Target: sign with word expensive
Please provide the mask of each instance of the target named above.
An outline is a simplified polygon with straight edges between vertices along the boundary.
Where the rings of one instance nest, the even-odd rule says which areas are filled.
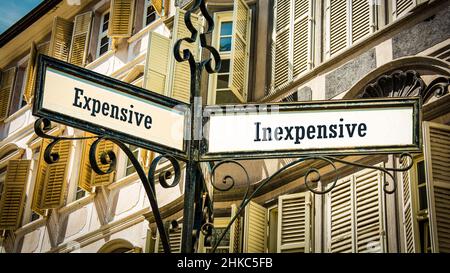
[[[184,142],[183,133],[186,129],[186,121],[188,106],[184,103],[82,68],[42,55],[40,55],[36,97],[33,111],[35,115],[57,122],[97,134],[115,137],[124,142],[150,149],[162,153],[170,152],[184,157],[186,149]]]
[[[313,154],[355,154],[391,152],[418,151],[420,147],[419,116],[420,98],[407,98],[405,99],[374,99],[325,101],[321,102],[256,105],[212,106],[207,107],[205,112],[208,117],[204,122],[205,141],[203,157],[210,159],[225,157],[242,158],[286,157]]]

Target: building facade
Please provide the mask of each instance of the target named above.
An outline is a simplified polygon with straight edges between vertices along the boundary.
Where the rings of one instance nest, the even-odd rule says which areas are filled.
[[[333,182],[336,174],[326,162],[311,160],[295,165],[274,178],[263,188],[238,217],[218,247],[218,252],[450,252],[450,0],[208,0],[207,5],[215,21],[215,28],[207,41],[221,53],[222,67],[218,74],[203,74],[201,91],[203,104],[234,104],[418,96],[422,98],[422,122],[423,148],[421,153],[414,154],[411,171],[394,174],[394,180],[379,171],[336,163],[339,180],[331,192],[321,195],[311,193],[305,186],[305,174],[311,165],[321,173],[319,187],[325,188]],[[37,54],[44,54],[185,102],[189,101],[190,74],[188,63],[177,63],[171,50],[177,40],[190,35],[184,22],[184,14],[193,4],[188,0],[63,0],[45,1],[0,36],[0,252],[161,252],[162,248],[145,191],[130,160],[112,142],[102,141],[97,149],[98,158],[105,151],[114,150],[118,158],[114,172],[103,176],[93,172],[88,159],[91,140],[61,141],[53,148],[61,156],[56,164],[46,164],[42,153],[50,142],[35,135],[32,111]],[[196,247],[198,252],[208,252],[235,213],[247,189],[251,192],[269,176],[294,158],[239,161],[251,177],[248,182],[240,168],[227,163],[214,175],[215,182],[229,175],[236,181],[232,190],[214,192],[214,232],[209,240],[201,239]],[[157,184],[156,193],[163,218],[170,224],[169,235],[173,252],[180,251],[184,184],[183,180],[177,187],[166,189]],[[344,156],[345,160],[368,165],[396,168],[411,164],[397,155]],[[90,134],[64,125],[53,123],[49,135],[80,137]],[[129,146],[146,169],[156,153],[134,146]],[[197,59],[210,57],[198,44],[182,45],[190,49]],[[192,22],[201,31],[206,25],[201,13],[191,15]],[[157,174],[171,170],[170,162],[161,162]],[[205,179],[209,180],[213,164],[203,166]],[[397,188],[393,194],[385,193],[385,183],[389,189]]]

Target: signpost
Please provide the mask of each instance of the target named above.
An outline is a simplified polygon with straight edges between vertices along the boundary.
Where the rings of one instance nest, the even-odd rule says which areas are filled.
[[[399,99],[380,99],[346,100],[259,105],[213,106],[206,107],[204,123],[205,141],[203,148],[202,160],[213,160],[223,158],[247,159],[252,158],[294,157],[312,154],[355,154],[412,152],[420,150],[420,119],[419,115],[420,103],[420,98],[401,98]]]
[[[108,135],[128,143],[152,150],[161,153],[170,153],[179,158],[186,159],[186,149],[183,134],[187,125],[187,114],[189,110],[189,105],[171,98],[117,80],[58,60],[44,55],[39,55],[38,77],[33,114],[40,117],[64,124],[99,135]]]

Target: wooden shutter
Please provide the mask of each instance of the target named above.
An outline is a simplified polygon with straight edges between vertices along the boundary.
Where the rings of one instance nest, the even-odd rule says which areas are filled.
[[[9,114],[9,108],[11,99],[12,89],[13,89],[16,72],[16,68],[14,67],[1,72],[1,76],[0,91],[0,121],[1,121],[7,118]]]
[[[171,70],[172,74],[171,88],[169,88],[172,97],[185,102],[188,103],[190,99],[190,69],[188,61],[182,62],[180,63],[176,61],[172,54],[170,54],[172,59],[172,66]],[[174,19],[174,26],[172,34],[172,43],[171,47],[172,49],[175,42],[182,38],[190,37],[191,35],[184,22],[184,16],[186,12],[178,7]],[[197,60],[199,53],[198,42],[190,44],[186,42],[183,42],[180,50],[181,52],[185,49],[189,49]],[[200,21],[198,15],[194,14],[191,14],[191,20],[193,25],[200,29]]]
[[[14,230],[19,227],[24,206],[26,185],[28,178],[31,160],[10,160],[7,166],[5,182],[2,196],[0,204],[0,230]]]
[[[134,0],[111,0],[111,4],[110,9],[111,10],[110,23],[108,31],[108,36],[122,38],[126,38],[131,36],[133,20],[134,8]]]
[[[266,237],[267,215],[267,209],[260,205],[252,201],[245,207],[245,213],[244,236],[244,253],[264,253],[266,249]]]
[[[68,61],[73,30],[73,23],[60,17],[55,17],[53,22],[53,26],[51,36],[48,55],[63,61]]]
[[[354,199],[355,203],[354,207],[355,227],[355,249],[357,253],[366,252],[385,252],[385,246],[384,209],[383,175],[380,171],[372,169],[367,169],[354,174],[354,180],[355,186]]]
[[[44,43],[40,45],[39,45],[37,49],[40,54],[49,55],[50,41],[45,43]]]
[[[37,166],[37,171],[35,183],[34,187],[32,204],[31,206],[33,211],[40,215],[45,216],[45,210],[41,208],[43,188],[45,180],[46,173],[48,168],[48,164],[44,161],[44,152],[47,146],[51,143],[51,139],[42,139],[40,147],[39,158]]]
[[[327,194],[329,202],[328,205],[328,249],[329,252],[354,252],[352,239],[354,231],[353,218],[353,176],[350,176],[343,179],[341,179],[337,182],[335,187],[331,192]]]
[[[292,77],[292,65],[290,61],[290,49],[291,17],[291,1],[281,0],[276,0],[275,22],[275,33],[276,33],[274,53],[273,84],[275,89],[280,88],[286,85]]]
[[[88,12],[75,16],[73,31],[70,53],[69,62],[75,65],[81,66],[85,66],[86,62],[87,55],[90,36],[92,16],[92,12]]]
[[[247,84],[249,60],[250,30],[250,9],[244,0],[234,0],[233,29],[231,64],[230,75],[230,88],[237,98],[239,98],[242,102],[246,101],[247,95]]]
[[[154,32],[149,32],[149,40],[147,52],[147,56],[144,73],[144,88],[157,93],[161,94],[165,94],[165,90],[167,79],[169,60],[172,53],[170,49],[170,39],[166,37]]]
[[[46,209],[59,208],[64,204],[67,185],[67,180],[66,180],[68,169],[68,164],[70,159],[71,145],[71,141],[61,141],[56,144],[52,150],[52,152],[55,152],[59,154],[59,160],[55,163],[48,165],[45,174],[42,196],[41,204],[40,209]]]
[[[158,14],[160,16],[167,16],[169,13],[170,4],[170,0],[151,0],[151,2],[155,10]]]
[[[312,205],[310,192],[304,192],[295,194],[279,196],[278,201],[278,219],[277,252],[280,253],[287,253],[302,252],[309,253],[311,250],[311,236],[312,222],[311,207]]]
[[[313,31],[312,33],[313,25],[312,11],[313,9],[313,1],[295,0],[294,5],[293,15],[294,21],[293,30],[294,28],[293,37],[293,77],[294,79],[307,70],[311,69],[312,65],[312,46],[313,44],[312,39]]]
[[[95,139],[87,139],[83,141],[83,150],[81,160],[80,170],[80,174],[78,182],[78,186],[84,190],[88,192],[92,192],[92,187],[108,185],[114,180],[115,174],[115,170],[109,174],[101,175],[98,174],[93,171],[89,159],[89,154],[90,148]],[[118,148],[113,142],[109,141],[101,141],[97,146],[96,160],[102,171],[105,171],[109,169],[109,165],[105,165],[101,163],[100,159],[102,154],[109,151],[112,151],[117,154]],[[85,136],[92,136],[92,134],[86,133]]]
[[[372,22],[371,9],[375,6],[370,4],[372,1],[364,0],[351,0],[351,29],[352,29],[351,33],[352,37],[351,41],[353,43],[368,35],[371,31]]]
[[[404,245],[406,253],[415,253],[417,248],[417,243],[415,233],[416,229],[415,224],[415,217],[414,213],[415,211],[412,202],[412,191],[411,174],[410,170],[405,172],[401,172],[401,178],[402,200],[401,198],[403,208],[402,213],[402,219],[404,238]],[[400,167],[404,168],[410,164],[410,158],[404,159],[400,162]]]
[[[36,61],[37,49],[36,45],[33,41],[30,48],[30,51],[29,58],[26,70],[26,79],[24,93],[24,98],[27,103],[31,103],[34,92],[35,79]]]
[[[431,235],[431,241],[432,251],[446,253],[450,252],[450,148],[450,126],[429,122],[424,122],[423,129],[424,136],[426,181],[430,227]]]
[[[181,253],[181,249],[182,229],[182,224],[179,224],[179,226],[177,229],[169,231],[169,242],[171,250],[171,253]],[[161,240],[158,232],[157,237],[155,244],[159,247],[155,247],[156,253],[164,253],[164,251]]]
[[[341,50],[347,46],[347,38],[348,34],[347,25],[348,25],[347,20],[347,0],[329,0],[330,4],[329,9],[330,9],[329,24],[330,24],[329,29],[329,54],[332,55]]]
[[[412,8],[416,6],[416,4],[417,0],[394,0],[393,2],[392,0],[393,6],[393,18],[396,19],[409,12]]]
[[[241,248],[241,231],[240,233],[241,227],[241,218],[239,215],[238,217],[231,226],[230,229],[230,253],[239,253]],[[235,204],[231,204],[231,212],[230,221],[235,216],[237,212],[237,208]]]

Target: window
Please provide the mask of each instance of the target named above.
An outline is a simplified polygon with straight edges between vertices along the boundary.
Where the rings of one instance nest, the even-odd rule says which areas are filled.
[[[126,168],[125,175],[126,176],[127,176],[136,172],[136,170],[132,163],[130,159],[127,158]],[[138,147],[134,145],[130,145],[129,147],[135,157],[138,158],[139,154],[139,147]]]
[[[107,52],[110,48],[110,39],[107,34],[108,34],[109,20],[110,15],[109,11],[104,12],[106,13],[102,13],[100,26],[98,40],[99,38],[97,54],[98,57],[102,55]]]
[[[326,22],[327,26],[327,44],[326,57],[330,57],[359,41],[363,38],[374,32],[377,28],[377,1],[359,0],[328,0],[326,4],[326,10],[327,18]]]
[[[40,219],[40,215],[36,213],[33,211],[32,210],[31,215],[30,222],[32,222],[36,220]]]
[[[79,187],[77,187],[76,196],[75,198],[77,198],[74,200],[78,200],[86,196],[86,191],[83,189]]]
[[[427,253],[431,252],[430,232],[429,225],[428,208],[427,191],[426,186],[425,163],[423,158],[418,158],[414,163],[414,180],[413,190],[415,191],[416,210],[416,215],[418,231],[419,243],[419,251],[422,253]]]
[[[146,26],[158,19],[159,17],[156,11],[151,2],[151,0],[146,0],[144,18],[144,26]]]
[[[229,229],[221,241],[216,250],[215,253],[229,253],[230,247],[230,229]],[[212,249],[220,238],[220,237],[224,231],[225,231],[226,227],[221,227],[219,228],[215,228],[212,230],[211,239],[211,247],[206,247],[206,252],[211,254],[212,250]]]

